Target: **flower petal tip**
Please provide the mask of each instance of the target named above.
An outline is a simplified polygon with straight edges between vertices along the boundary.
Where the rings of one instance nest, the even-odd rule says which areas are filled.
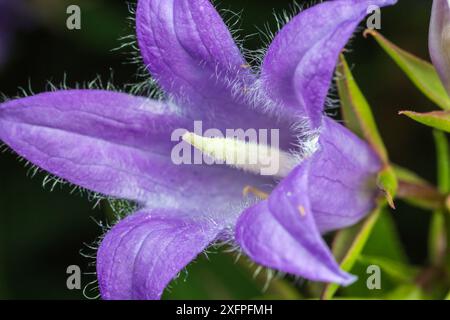
[[[351,285],[357,281],[358,279],[358,277],[354,275],[342,271],[341,276],[341,280],[337,281],[336,283],[342,286],[344,286],[346,287]]]

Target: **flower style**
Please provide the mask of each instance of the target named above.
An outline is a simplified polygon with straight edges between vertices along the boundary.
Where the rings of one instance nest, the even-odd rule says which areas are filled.
[[[265,266],[313,280],[349,285],[355,278],[340,269],[320,234],[351,225],[363,218],[374,206],[378,191],[375,180],[381,165],[379,159],[369,146],[341,125],[324,115],[324,106],[338,56],[366,12],[369,5],[392,5],[396,0],[340,0],[324,2],[302,12],[291,20],[276,36],[269,48],[258,72],[249,66],[219,15],[208,0],[138,0],[136,20],[138,44],[146,66],[166,94],[166,98],[159,101],[123,93],[97,90],[66,90],[44,93],[3,103],[0,107],[0,139],[22,156],[41,168],[74,184],[101,194],[137,202],[141,209],[117,223],[105,236],[97,253],[97,272],[101,296],[105,299],[158,299],[167,285],[184,267],[213,242],[231,238],[253,260]],[[293,157],[300,155],[294,168],[281,180],[225,165],[175,165],[171,160],[171,133],[180,127],[190,130],[197,119],[207,128],[280,129],[280,151]],[[265,201],[242,193],[249,184],[271,195]],[[301,148],[306,144],[313,145],[313,151],[308,153]]]

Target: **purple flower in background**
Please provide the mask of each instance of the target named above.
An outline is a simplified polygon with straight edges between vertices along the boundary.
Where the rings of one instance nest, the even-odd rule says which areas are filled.
[[[220,16],[208,0],[138,0],[136,21],[138,42],[145,64],[166,94],[166,99],[158,101],[116,92],[93,90],[70,90],[45,93],[0,104],[0,139],[29,161],[55,175],[81,187],[112,197],[136,201],[141,209],[116,224],[104,237],[97,255],[97,272],[101,295],[105,299],[158,299],[167,285],[184,267],[213,242],[232,238],[246,254],[262,265],[313,280],[349,284],[356,279],[340,269],[320,234],[356,223],[374,207],[378,192],[374,178],[380,169],[380,161],[368,145],[342,126],[324,115],[324,106],[338,56],[366,12],[368,6],[393,4],[396,0],[339,0],[322,3],[304,11],[291,20],[276,36],[269,48],[258,72],[249,67]],[[179,127],[192,132],[195,120],[201,120],[204,128],[278,129],[280,133],[279,150],[283,174],[271,176],[259,175],[251,168],[222,165],[175,165],[170,156],[175,145],[170,136]],[[250,185],[271,195],[265,201],[243,194],[243,190]]]

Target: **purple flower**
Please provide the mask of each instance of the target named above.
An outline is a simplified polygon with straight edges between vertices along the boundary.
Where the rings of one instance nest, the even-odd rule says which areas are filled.
[[[448,0],[434,0],[433,4],[429,36],[429,45],[430,55],[433,63],[436,68],[447,91],[450,95],[450,4]]]
[[[340,269],[320,234],[356,223],[374,207],[378,192],[374,178],[380,169],[380,161],[370,147],[341,125],[324,115],[324,105],[338,56],[366,12],[368,5],[392,5],[396,0],[341,0],[325,2],[304,11],[290,21],[276,36],[269,48],[258,72],[249,67],[220,16],[208,0],[139,0],[136,17],[138,42],[146,66],[166,93],[166,98],[158,101],[116,92],[92,90],[72,90],[44,93],[4,103],[0,107],[0,139],[32,163],[76,185],[108,196],[138,202],[140,210],[119,222],[104,237],[97,255],[97,274],[102,297],[106,299],[158,299],[171,279],[211,243],[232,238],[253,260],[265,266],[313,280],[349,285],[356,279]],[[279,177],[259,175],[251,168],[222,165],[175,165],[170,158],[175,143],[170,139],[173,131],[180,128],[192,131],[195,120],[201,120],[204,128],[279,129],[281,161],[297,159],[296,165],[281,163],[282,167],[293,169]],[[243,190],[249,185],[271,194],[266,201],[243,195]]]

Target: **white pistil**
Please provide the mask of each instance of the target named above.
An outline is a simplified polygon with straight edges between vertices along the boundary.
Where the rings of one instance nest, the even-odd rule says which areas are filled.
[[[183,135],[182,139],[210,157],[214,159],[216,164],[225,164],[249,172],[256,174],[279,177],[280,178],[287,176],[292,169],[298,164],[298,158],[289,153],[268,145],[242,141],[235,138],[229,138],[215,137],[213,138],[200,136],[190,132],[188,132]]]

